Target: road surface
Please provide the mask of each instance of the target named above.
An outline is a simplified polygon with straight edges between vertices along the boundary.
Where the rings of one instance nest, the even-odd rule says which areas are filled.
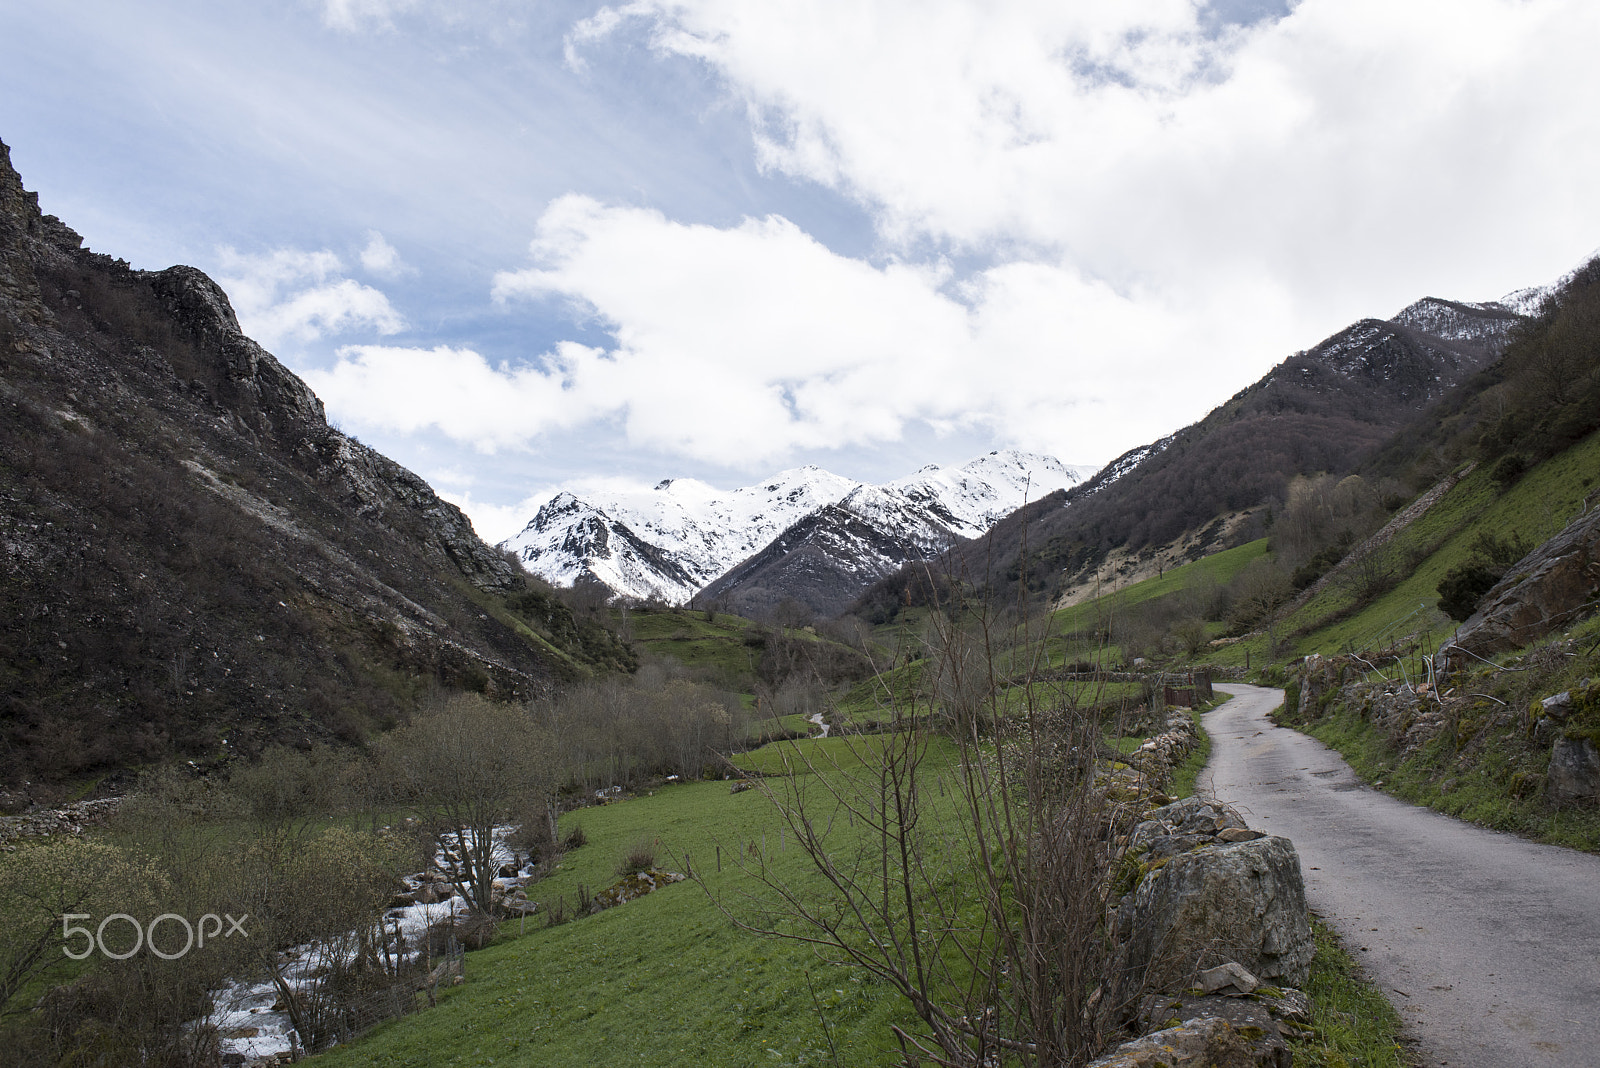
[[[1457,1068],[1600,1068],[1600,857],[1486,830],[1394,799],[1362,785],[1338,754],[1306,735],[1271,724],[1266,715],[1282,703],[1282,690],[1231,684],[1217,687],[1236,696],[1203,718],[1214,748],[1197,788],[1235,806],[1251,826],[1291,838],[1301,858],[1310,907],[1330,923],[1405,1018],[1428,1064]]]

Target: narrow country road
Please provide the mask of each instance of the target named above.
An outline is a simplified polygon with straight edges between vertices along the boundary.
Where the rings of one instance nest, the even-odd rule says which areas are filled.
[[[1282,702],[1282,690],[1231,684],[1217,687],[1236,696],[1203,718],[1214,747],[1198,790],[1234,805],[1252,826],[1293,839],[1302,861],[1310,906],[1330,923],[1409,1023],[1428,1064],[1467,1068],[1600,1068],[1600,857],[1499,834],[1401,802],[1362,785],[1339,755],[1306,735],[1273,725],[1265,716]]]

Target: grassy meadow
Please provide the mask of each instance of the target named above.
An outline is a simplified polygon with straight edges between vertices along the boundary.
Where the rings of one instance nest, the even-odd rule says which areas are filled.
[[[543,1064],[585,1066],[601,1062],[644,1065],[890,1064],[897,1058],[889,1026],[915,1022],[896,992],[854,968],[830,964],[807,945],[744,931],[726,913],[759,923],[761,884],[739,866],[764,868],[787,885],[803,888],[816,878],[774,804],[757,788],[733,794],[727,781],[667,785],[646,796],[567,813],[560,823],[564,835],[580,824],[587,844],[567,852],[553,875],[528,889],[531,899],[574,906],[580,896],[612,885],[623,856],[645,844],[656,850],[658,867],[696,876],[606,911],[548,928],[542,916],[503,924],[498,942],[467,957],[468,983],[449,992],[437,1007],[382,1026],[352,1045],[320,1055],[315,1062],[332,1066]],[[829,739],[776,743],[739,759],[753,769],[773,773],[807,761],[828,775],[858,774],[882,742],[875,736],[851,740]],[[834,830],[841,852],[865,844],[864,830],[841,822]],[[954,749],[934,747],[925,769],[934,775],[948,772]]]

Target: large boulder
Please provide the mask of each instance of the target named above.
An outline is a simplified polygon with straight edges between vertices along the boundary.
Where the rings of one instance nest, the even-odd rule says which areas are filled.
[[[1600,507],[1573,519],[1563,530],[1514,565],[1485,596],[1478,609],[1440,651],[1455,667],[1466,666],[1474,655],[1482,657],[1520,647],[1593,611],[1593,604],[1600,591]]]
[[[1551,802],[1559,805],[1583,801],[1600,801],[1600,752],[1591,738],[1581,735],[1565,735],[1554,740],[1547,776],[1546,795]]]
[[[1299,859],[1290,840],[1276,835],[1232,842],[1218,839],[1156,861],[1118,911],[1117,928],[1126,934],[1125,975],[1136,984],[1183,982],[1203,968],[1235,960],[1260,979],[1295,987],[1305,984],[1314,950]],[[1237,828],[1217,827],[1211,834],[1218,835]],[[1160,851],[1162,841],[1152,841],[1152,852]]]

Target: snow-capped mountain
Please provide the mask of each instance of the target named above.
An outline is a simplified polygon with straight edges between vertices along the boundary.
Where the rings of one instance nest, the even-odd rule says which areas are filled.
[[[1498,347],[1505,343],[1513,327],[1527,314],[1519,309],[1531,304],[1535,306],[1542,297],[1536,290],[1523,290],[1493,302],[1459,302],[1430,297],[1414,302],[1392,318],[1389,322],[1413,328],[1435,337],[1454,342],[1485,342]]]
[[[889,483],[885,488],[896,492],[925,509],[952,532],[962,537],[975,537],[1028,501],[1034,500],[1056,490],[1069,488],[1096,474],[1092,467],[1066,465],[1053,457],[1013,450],[991,452],[955,468],[942,468],[937,465],[926,466],[913,475]]]
[[[1051,457],[1008,450],[992,452],[953,469],[930,465],[912,475],[880,487],[861,483],[812,466],[789,470],[750,486],[724,492],[693,479],[668,479],[645,491],[623,491],[583,500],[568,491],[556,494],[506,546],[516,552],[527,569],[559,585],[595,580],[625,596],[683,603],[720,576],[759,553],[793,525],[835,504],[844,510],[857,530],[862,523],[884,534],[874,544],[905,546],[908,553],[894,564],[921,557],[956,538],[976,536],[1029,499],[1079,483],[1094,469],[1066,465]]]

